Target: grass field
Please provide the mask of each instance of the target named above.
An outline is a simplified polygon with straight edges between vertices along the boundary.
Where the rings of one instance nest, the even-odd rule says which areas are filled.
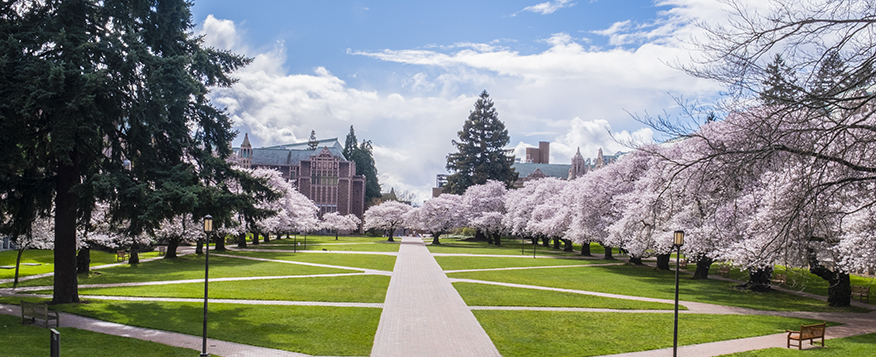
[[[601,266],[498,271],[468,272],[447,274],[453,278],[462,278],[542,286],[665,299],[674,299],[674,272],[656,270],[651,266]],[[699,280],[683,279],[680,285],[680,300],[685,301],[693,301],[764,310],[783,311],[863,312],[870,310],[854,307],[838,309],[830,307],[823,301],[806,298],[776,291],[765,293],[759,293],[734,289],[734,283],[715,280]]]
[[[647,350],[671,347],[673,334],[673,314],[657,314],[590,313],[538,311],[472,311],[476,316],[503,356],[525,357],[536,356],[590,356]],[[684,314],[679,319],[679,345],[685,345],[757,336],[783,332],[786,328],[814,322],[810,320],[767,316],[717,315]]]
[[[262,258],[267,259],[302,262],[341,266],[368,269],[391,271],[395,264],[396,257],[389,255],[359,254],[334,254],[312,253],[288,253],[248,251],[230,251],[225,254],[231,255]]]
[[[357,276],[298,278],[240,281],[211,281],[209,285],[210,298],[217,299],[265,300],[308,301],[350,302],[382,303],[390,280],[389,276],[362,275]],[[187,283],[185,284],[175,284],[103,288],[88,288],[79,290],[81,295],[95,295],[153,297],[204,298],[204,283]]]
[[[547,257],[543,256],[539,258],[525,257],[516,258],[504,257],[485,257],[445,256],[436,256],[435,258],[443,270],[492,269],[500,268],[523,267],[562,266],[587,265],[598,264],[622,264],[622,262],[615,261],[587,259],[583,259],[572,257]]]
[[[194,350],[168,346],[167,345],[130,338],[109,335],[71,328],[56,328],[60,333],[60,355],[66,357],[107,357],[127,354],[137,350],[136,356],[151,357],[190,357],[196,354]],[[2,345],[2,355],[6,357],[21,357],[44,356],[50,356],[49,331],[43,328],[31,325],[22,326],[19,317],[4,315],[0,315],[0,324],[4,331],[0,336],[0,345]]]
[[[518,306],[541,307],[566,307],[639,310],[674,310],[674,304],[649,302],[611,298],[565,292],[549,291],[533,289],[517,288],[482,284],[457,282],[453,284],[468,306]]]
[[[19,277],[22,277],[53,272],[54,268],[53,264],[54,260],[53,251],[49,250],[25,250],[22,255]],[[116,263],[116,254],[102,251],[92,250],[90,254],[91,261],[90,266],[96,266]],[[14,267],[17,255],[17,251],[0,251],[0,266],[5,266]],[[0,279],[9,279],[14,278],[15,269],[0,269]],[[139,253],[141,259],[149,258],[158,256],[158,252],[147,252],[143,253]],[[26,265],[28,264],[40,264],[38,265]]]
[[[724,355],[722,356],[745,357],[835,357],[860,356],[876,356],[876,333],[856,336],[827,340],[824,348],[819,347],[810,347],[806,350],[802,350],[782,348],[774,348]]]

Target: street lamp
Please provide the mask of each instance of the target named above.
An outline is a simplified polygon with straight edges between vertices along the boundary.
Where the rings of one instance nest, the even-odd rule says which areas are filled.
[[[675,276],[675,301],[674,324],[673,349],[673,357],[677,357],[677,348],[678,326],[678,312],[679,290],[679,276],[680,254],[680,249],[684,242],[684,233],[681,229],[674,232],[673,247],[677,249],[676,275]]]
[[[208,357],[209,355],[206,350],[207,348],[207,322],[208,300],[208,286],[209,264],[209,239],[213,229],[213,223],[211,214],[204,217],[204,230],[206,238],[205,251],[205,277],[204,300],[203,329],[202,351],[199,357]]]

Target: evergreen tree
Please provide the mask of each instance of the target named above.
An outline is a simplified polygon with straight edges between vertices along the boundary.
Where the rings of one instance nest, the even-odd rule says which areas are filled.
[[[352,125],[350,131],[346,137],[343,153],[348,160],[356,163],[356,174],[364,176],[366,181],[365,190],[365,199],[366,205],[370,205],[381,197],[380,186],[377,176],[377,170],[373,155],[373,150],[371,141],[363,140],[361,144],[357,144],[357,139]]]
[[[767,64],[765,73],[766,77],[763,81],[764,88],[760,94],[760,98],[765,104],[770,105],[785,104],[793,102],[799,90],[796,85],[796,77],[792,69],[786,65],[780,54],[776,54],[772,63]]]
[[[201,47],[201,39],[191,35],[190,3],[185,0],[13,0],[0,3],[0,97],[5,98],[0,106],[0,209],[12,217],[0,227],[4,232],[19,232],[39,214],[50,211],[54,200],[54,253],[55,275],[52,303],[67,303],[79,301],[76,270],[76,220],[87,222],[96,199],[109,200],[112,221],[125,224],[125,234],[135,235],[154,229],[159,221],[185,211],[200,216],[210,213],[218,220],[231,214],[228,202],[235,197],[212,183],[233,174],[224,159],[231,153],[228,144],[234,137],[229,118],[207,100],[208,86],[229,86],[235,81],[227,75],[250,60],[230,53]]]
[[[498,114],[488,93],[485,89],[475,103],[475,107],[465,122],[462,130],[458,132],[459,141],[453,140],[453,145],[458,149],[457,153],[448,154],[446,168],[454,173],[448,177],[445,192],[455,194],[463,194],[468,187],[479,184],[483,184],[490,180],[500,181],[510,188],[519,175],[511,166],[514,161],[514,156],[510,154],[511,150],[504,149],[510,140],[508,133],[503,122],[498,119]]]
[[[344,157],[349,160],[352,160],[353,154],[358,148],[358,141],[356,136],[354,130],[353,126],[351,124],[350,130],[346,138],[344,146],[343,153]]]
[[[316,138],[315,130],[312,130],[308,143],[308,147],[310,150],[314,150],[318,148],[319,142]]]

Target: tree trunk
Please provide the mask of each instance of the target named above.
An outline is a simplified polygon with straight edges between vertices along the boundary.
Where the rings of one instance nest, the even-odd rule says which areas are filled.
[[[77,274],[88,274],[90,267],[90,248],[86,247],[80,249],[77,256]]]
[[[573,247],[572,242],[570,239],[563,239],[564,245],[564,251],[567,252],[571,252],[573,251]]]
[[[603,246],[604,250],[604,259],[607,260],[614,260],[614,258],[612,252],[612,248],[603,244],[600,244]]]
[[[700,256],[697,261],[697,266],[693,276],[693,280],[704,279],[708,279],[708,274],[711,266],[713,262],[712,258],[705,256]]]
[[[582,243],[581,252],[580,256],[592,256],[589,242],[584,242]]]
[[[264,243],[269,243],[270,235],[269,231],[268,233],[267,231],[264,235]]]
[[[661,254],[657,255],[657,269],[660,270],[670,270],[669,264],[671,256],[671,254]]]
[[[545,237],[543,237],[541,238],[542,242],[542,246],[546,247],[550,247],[549,242],[550,244],[550,242],[549,238]]]
[[[494,233],[493,236],[493,243],[497,246],[501,246],[501,234],[499,233]]]
[[[642,266],[640,265],[644,265],[641,257],[636,257],[630,256],[629,261],[632,264]]]
[[[258,232],[253,232],[253,236],[251,241],[252,243],[252,245],[259,245],[260,233]]]
[[[825,280],[829,282],[828,293],[828,304],[832,307],[843,307],[851,305],[851,289],[850,278],[848,274],[836,271],[832,271],[819,263],[815,250],[807,249],[807,256],[810,266],[809,271]]]
[[[758,292],[766,292],[772,290],[770,286],[770,280],[772,272],[772,268],[768,268],[764,269],[757,269],[753,270],[749,269],[749,281],[746,283],[737,286],[738,288],[742,288]]]
[[[137,243],[133,243],[131,247],[130,257],[128,262],[130,265],[139,264],[138,244]]]
[[[50,304],[61,304],[79,302],[78,289],[78,277],[76,273],[76,228],[78,195],[73,188],[80,183],[77,156],[75,152],[70,152],[69,163],[64,162],[63,157],[58,164],[56,179],[54,253],[54,267],[53,298]]]
[[[476,229],[474,240],[477,241],[486,241],[489,243],[487,244],[492,244],[490,237],[484,234],[484,232],[479,229]]]
[[[196,244],[196,254],[200,255],[204,253],[203,250],[203,239],[198,239],[197,243]]]
[[[533,245],[537,245],[538,243],[538,238],[534,237],[528,237],[530,238],[527,238],[531,240],[531,244]]]
[[[180,242],[180,238],[178,237],[174,237],[176,238],[172,238],[168,239],[168,243],[164,259],[173,259],[177,258],[177,250],[179,246]]]
[[[394,228],[390,228],[389,231],[389,237],[387,241],[388,242],[394,242],[393,235],[395,230]]]
[[[336,235],[335,240],[339,240],[339,230],[336,229],[335,231]]]
[[[560,239],[555,237],[554,239],[553,237],[553,248],[556,249],[560,249]]]
[[[13,285],[13,289],[17,288],[18,283],[19,279],[19,271],[22,254],[25,249],[18,249],[16,263],[15,267],[15,271]]]
[[[439,236],[440,238],[440,233],[432,233],[433,237],[433,241],[432,244],[435,245],[440,245]]]
[[[225,242],[225,236],[218,236],[215,238],[216,244],[214,250],[215,251],[222,251],[222,252],[226,251]]]
[[[238,239],[238,248],[246,248],[247,246],[246,239],[246,235],[247,235],[244,231],[244,233],[239,234]]]

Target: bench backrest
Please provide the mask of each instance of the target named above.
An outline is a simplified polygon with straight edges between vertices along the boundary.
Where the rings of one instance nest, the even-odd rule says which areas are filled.
[[[824,322],[819,324],[807,325],[802,325],[800,335],[801,339],[805,339],[817,337],[823,337],[826,325]]]
[[[870,286],[862,286],[852,285],[851,288],[852,289],[852,293],[859,294],[869,295],[870,290]]]
[[[34,303],[27,302],[25,301],[21,301],[21,308],[24,315],[31,316],[37,315],[44,316],[48,314],[48,308],[46,304]]]

